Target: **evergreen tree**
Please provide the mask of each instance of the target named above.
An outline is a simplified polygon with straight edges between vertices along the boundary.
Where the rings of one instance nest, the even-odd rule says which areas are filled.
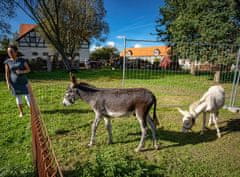
[[[237,46],[233,46],[240,44],[240,2],[237,0],[226,0],[222,1],[216,0],[165,0],[165,5],[160,8],[160,17],[157,21],[157,25],[156,29],[159,37],[162,41],[167,41],[175,45],[175,54],[183,56],[187,53],[189,58],[193,60],[200,60],[226,64],[230,63],[235,59],[236,55]]]

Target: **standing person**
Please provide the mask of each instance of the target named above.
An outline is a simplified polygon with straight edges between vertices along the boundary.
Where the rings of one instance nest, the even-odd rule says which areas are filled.
[[[10,45],[7,50],[9,58],[4,62],[5,66],[5,76],[8,89],[12,91],[12,93],[16,98],[17,108],[18,106],[19,112],[19,117],[23,117],[23,111],[22,96],[24,96],[26,100],[28,106],[30,106],[30,97],[28,91],[28,80],[25,74],[30,72],[30,68],[26,61],[23,59],[18,57],[18,50],[17,46],[13,45]]]

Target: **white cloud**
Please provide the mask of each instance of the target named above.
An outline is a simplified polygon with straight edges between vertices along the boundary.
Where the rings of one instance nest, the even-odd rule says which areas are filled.
[[[90,52],[92,52],[98,49],[104,47],[102,46],[97,46],[93,44],[93,45],[90,46]]]
[[[141,48],[143,46],[140,44],[136,44],[135,43],[134,48]]]
[[[96,45],[91,45],[90,48],[90,52],[97,50],[96,49]]]
[[[115,47],[115,42],[112,41],[108,41],[107,44],[107,46],[111,47]]]

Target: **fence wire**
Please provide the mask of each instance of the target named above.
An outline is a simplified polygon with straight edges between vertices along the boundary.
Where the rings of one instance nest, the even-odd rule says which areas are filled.
[[[129,39],[125,38],[124,49],[121,54],[123,57],[123,75],[122,82],[125,87],[139,86],[143,86],[147,83],[153,87],[157,87],[163,91],[163,94],[169,94],[177,96],[195,96],[193,94],[202,95],[196,91],[201,87],[206,89],[212,85],[217,84],[222,84],[226,87],[227,93],[227,102],[229,102],[233,105],[238,95],[236,89],[237,91],[239,83],[237,80],[236,70],[238,70],[237,55],[239,49],[239,45],[223,44],[194,43],[190,42],[183,42],[169,43],[165,44],[160,41],[146,40],[139,40]],[[234,89],[229,88],[232,82],[234,86]],[[229,97],[233,94],[233,98]]]

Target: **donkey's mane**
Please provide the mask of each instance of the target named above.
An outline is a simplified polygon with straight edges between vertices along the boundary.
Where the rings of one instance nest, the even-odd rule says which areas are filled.
[[[77,85],[86,86],[92,88],[96,88],[96,86],[89,84],[85,82],[81,82]]]
[[[93,85],[83,82],[81,82],[77,84],[77,88],[78,88],[84,91],[88,91],[95,92],[101,90],[99,89]]]

